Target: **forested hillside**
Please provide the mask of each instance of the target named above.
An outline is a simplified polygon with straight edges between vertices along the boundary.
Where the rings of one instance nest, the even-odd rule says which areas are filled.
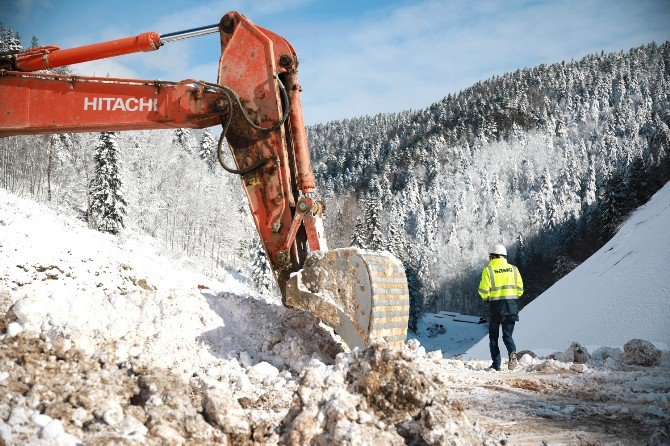
[[[413,317],[422,311],[444,309],[476,314],[484,310],[475,290],[491,244],[501,242],[509,247],[511,260],[519,266],[526,280],[527,302],[583,261],[609,238],[627,213],[648,199],[670,177],[670,42],[639,47],[624,53],[593,55],[577,61],[525,69],[480,82],[423,110],[373,116],[312,126],[308,134],[321,195],[326,199],[326,222],[331,245],[389,249],[403,260],[410,280]],[[0,188],[75,210],[93,226],[106,230],[133,225],[160,239],[176,253],[199,257],[208,268],[251,269],[260,288],[271,288],[267,267],[259,249],[238,179],[217,168],[213,155],[217,129],[194,132],[179,130],[0,138]],[[21,49],[21,39],[14,31],[0,26],[0,52]],[[120,224],[103,223],[99,215],[110,215],[110,208]]]
[[[444,309],[472,313],[483,311],[476,292],[481,269],[486,263],[489,246],[500,241],[509,247],[510,257],[526,276],[526,303],[580,263],[611,237],[625,215],[648,199],[670,176],[670,42],[636,48],[624,53],[592,55],[579,60],[525,69],[480,82],[423,110],[373,116],[312,126],[309,133],[316,174],[329,206],[329,231],[339,243],[389,249],[403,260],[411,280],[414,311]]]

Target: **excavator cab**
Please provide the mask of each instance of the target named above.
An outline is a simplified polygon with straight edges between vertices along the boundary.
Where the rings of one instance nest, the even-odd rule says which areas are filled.
[[[23,53],[2,56],[0,63],[0,120],[0,136],[47,133],[173,128],[202,128],[221,124],[222,131],[218,146],[218,159],[225,170],[239,177],[248,200],[252,216],[282,295],[282,303],[288,307],[313,313],[331,326],[350,348],[367,346],[375,339],[383,339],[398,347],[405,341],[409,311],[408,287],[402,263],[388,252],[376,252],[349,248],[328,250],[322,222],[323,203],[317,199],[300,99],[301,88],[298,82],[298,57],[292,46],[282,37],[255,25],[240,13],[230,11],[215,25],[167,34],[150,32],[127,38],[64,50],[54,46],[33,48]],[[219,32],[221,47],[217,83],[189,79],[177,82],[53,75],[37,71],[65,65],[143,51],[153,51],[172,41]],[[232,155],[234,166],[227,165],[225,140]]]

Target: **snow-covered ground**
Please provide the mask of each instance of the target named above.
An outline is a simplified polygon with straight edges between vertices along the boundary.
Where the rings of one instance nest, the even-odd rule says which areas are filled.
[[[592,256],[555,284],[520,312],[520,321],[515,328],[514,338],[519,350],[531,350],[542,356],[563,349],[574,340],[591,349],[598,346],[620,347],[632,338],[640,338],[652,342],[659,348],[667,349],[670,344],[670,282],[668,270],[670,255],[670,184],[666,184],[649,202],[635,211],[614,237]],[[487,337],[468,351],[468,356],[483,359],[489,356]]]
[[[479,324],[479,317],[462,315],[458,313],[444,311],[434,314],[424,314],[418,323],[418,334],[409,333],[407,337],[418,339],[423,347],[428,351],[441,351],[444,358],[449,358],[462,355],[483,338],[488,332],[487,324]]]
[[[523,357],[518,371],[488,372],[489,360],[443,359],[441,352],[425,353],[451,337],[466,341],[444,350],[446,356],[461,353],[485,331],[484,325],[455,322],[461,317],[433,317],[447,321],[445,334],[409,341],[401,351],[379,347],[345,354],[328,329],[311,316],[282,308],[278,303],[261,299],[245,286],[244,280],[219,270],[218,281],[193,271],[187,262],[168,258],[154,240],[127,229],[117,238],[89,230],[82,221],[0,190],[0,438],[7,444],[76,444],[78,439],[95,444],[308,444],[533,444],[604,444],[615,441],[634,445],[653,437],[666,441],[670,409],[670,364],[667,351],[660,365],[646,367],[626,364],[619,356],[592,358],[587,364]],[[434,322],[428,318],[421,323],[425,330]]]

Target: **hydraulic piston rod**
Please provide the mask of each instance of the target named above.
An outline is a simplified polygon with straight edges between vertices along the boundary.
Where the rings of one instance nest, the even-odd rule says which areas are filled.
[[[213,25],[205,26],[196,28],[164,34],[160,34],[160,39],[162,44],[168,43],[174,41],[186,39],[219,32],[219,27],[218,23]]]
[[[165,43],[196,37],[219,32],[219,28],[217,24],[159,35],[155,32],[148,32],[130,37],[62,50],[56,46],[33,48],[26,52],[15,57],[12,66],[16,71],[36,71],[123,55],[157,50]]]

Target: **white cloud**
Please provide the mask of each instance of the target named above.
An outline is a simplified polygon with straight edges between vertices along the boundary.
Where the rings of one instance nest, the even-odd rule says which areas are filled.
[[[73,67],[79,75],[86,76],[127,78],[134,79],[139,77],[137,72],[128,67],[128,66],[117,59],[104,59],[96,61],[81,63]]]
[[[259,25],[286,37],[296,49],[301,61],[300,70],[305,118],[308,123],[426,106],[479,80],[519,68],[579,57],[602,50],[613,51],[670,38],[670,3],[666,0],[558,0],[554,1],[514,0],[503,2],[492,0],[423,0],[399,7],[382,6],[359,17],[343,14],[348,19],[309,19],[297,8],[312,0],[255,0],[217,0],[157,17],[154,23],[141,31],[169,32],[215,23],[229,10],[239,10]],[[79,72],[128,77],[159,78],[176,81],[188,78],[215,81],[219,56],[217,35],[169,44],[155,52],[119,57],[80,66]],[[138,32],[121,24],[98,31],[96,41],[132,35]],[[78,36],[78,46],[86,41]]]
[[[388,111],[395,111],[426,106],[451,92],[455,92],[489,76],[528,66],[580,57],[591,52],[625,49],[654,40],[666,40],[670,34],[663,21],[670,22],[670,6],[655,16],[651,9],[663,9],[658,1],[612,1],[606,4],[595,0],[578,1],[538,2],[519,0],[508,2],[486,1],[482,2],[430,0],[395,9],[384,17],[366,18],[345,23],[321,24],[319,32],[311,30],[315,38],[294,42],[301,57],[301,82],[305,88],[303,99],[307,123]]]

